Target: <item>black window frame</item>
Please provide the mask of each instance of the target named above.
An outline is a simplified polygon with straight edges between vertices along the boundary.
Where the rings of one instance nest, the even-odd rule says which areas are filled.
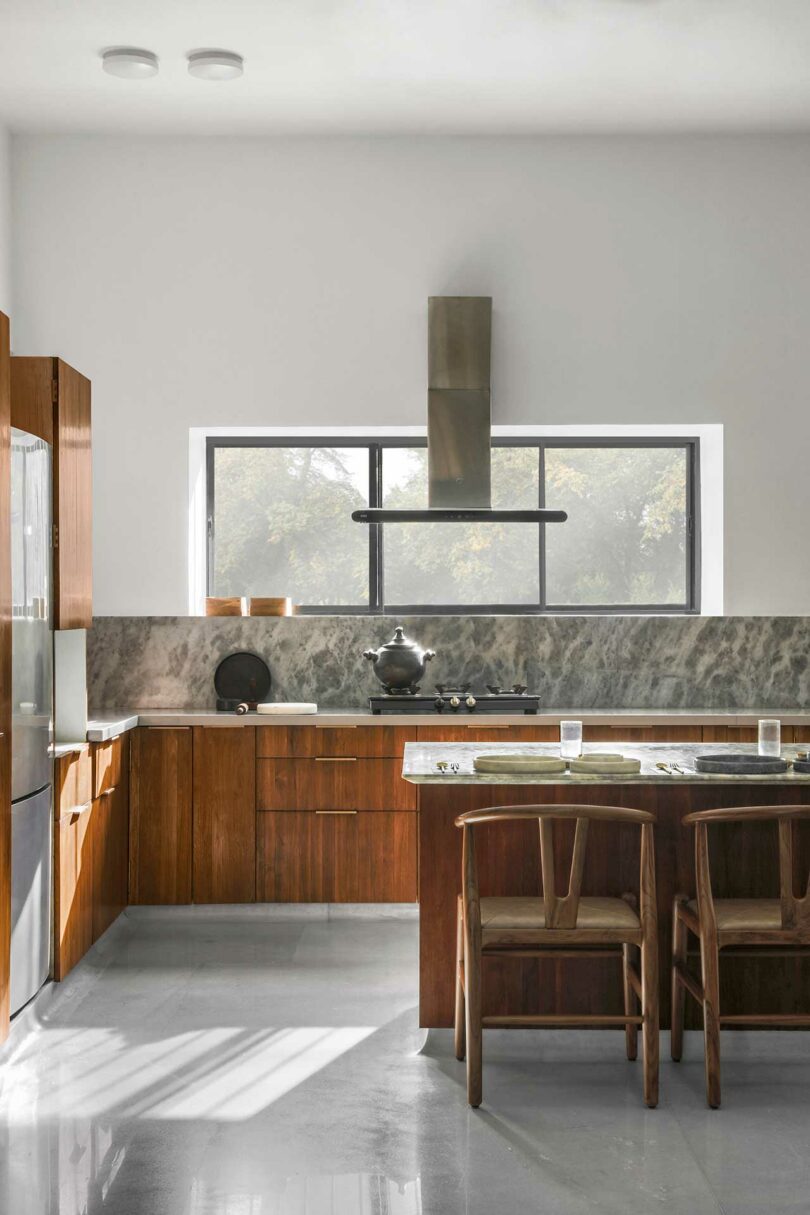
[[[461,605],[387,604],[384,600],[384,524],[365,525],[369,533],[369,605],[299,605],[298,612],[303,615],[642,615],[647,614],[700,615],[701,605],[700,445],[698,436],[640,437],[590,436],[492,436],[492,447],[537,447],[539,466],[539,507],[545,507],[545,454],[549,449],[682,448],[686,455],[686,495],[687,505],[685,570],[686,601],[682,604],[561,605],[548,602],[546,587],[545,527],[560,524],[538,524],[539,597],[537,604],[491,604]],[[215,530],[215,455],[217,448],[236,447],[368,448],[369,462],[369,507],[382,506],[382,465],[385,448],[426,448],[427,438],[416,436],[394,436],[318,435],[307,436],[207,436],[206,441],[206,594],[211,595]]]

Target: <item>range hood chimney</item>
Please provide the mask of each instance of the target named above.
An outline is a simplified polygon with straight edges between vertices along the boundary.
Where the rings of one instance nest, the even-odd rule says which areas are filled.
[[[539,509],[491,509],[491,405],[490,401],[491,297],[430,297],[428,313],[428,457],[429,489],[427,509],[389,509],[374,507],[353,511],[352,520],[363,523],[416,522],[565,522],[566,512]]]

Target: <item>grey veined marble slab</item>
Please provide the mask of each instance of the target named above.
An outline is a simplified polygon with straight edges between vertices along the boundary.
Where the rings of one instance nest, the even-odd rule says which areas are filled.
[[[436,651],[424,688],[439,682],[465,681],[480,689],[489,683],[509,686],[519,680],[538,693],[547,711],[574,705],[584,709],[664,709],[745,710],[754,705],[765,711],[810,708],[810,617],[455,616],[385,617],[312,616],[277,618],[97,617],[88,638],[88,693],[92,705],[136,705],[145,709],[214,707],[213,673],[218,662],[236,649],[258,652],[268,663],[273,677],[272,699],[317,702],[320,708],[361,708],[380,687],[361,652],[389,640],[397,623],[403,624],[408,635]]]
[[[411,783],[482,785],[587,784],[756,783],[779,784],[810,784],[810,775],[787,772],[762,776],[714,774],[695,771],[697,756],[726,753],[756,755],[756,746],[741,744],[622,744],[620,750],[625,757],[640,760],[641,768],[638,774],[592,774],[584,773],[546,774],[535,772],[501,774],[485,773],[475,770],[473,762],[477,755],[494,754],[559,756],[559,744],[471,743],[405,743],[402,776]],[[587,744],[582,748],[585,755],[617,752],[614,744]],[[793,745],[782,748],[782,757],[791,761],[802,748]],[[666,764],[670,770],[666,772],[656,766],[660,763]],[[439,762],[450,765],[444,771],[437,767]]]

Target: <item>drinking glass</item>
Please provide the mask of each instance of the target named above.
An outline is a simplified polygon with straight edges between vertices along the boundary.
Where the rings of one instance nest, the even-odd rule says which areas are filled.
[[[779,719],[763,719],[758,721],[758,752],[759,756],[780,757],[781,753],[781,724]]]
[[[560,722],[560,754],[563,759],[578,758],[582,752],[582,721],[564,720]]]

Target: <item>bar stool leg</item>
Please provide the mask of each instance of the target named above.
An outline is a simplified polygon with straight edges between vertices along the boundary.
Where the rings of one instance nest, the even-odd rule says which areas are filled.
[[[626,943],[622,947],[624,1006],[625,1015],[629,1016],[636,1015],[637,1005],[635,994],[629,980],[629,969],[632,964],[632,947]],[[626,1054],[628,1060],[633,1061],[637,1060],[638,1026],[634,1024],[628,1024],[625,1031],[626,1035]]]
[[[658,944],[655,867],[652,830],[650,824],[646,823],[642,826],[641,841],[640,918],[642,929],[641,962],[642,998],[643,1083],[645,1104],[651,1109],[658,1104],[659,1088],[659,1007]]]
[[[457,908],[457,938],[456,961],[455,1010],[454,1033],[455,1057],[460,1061],[464,1061],[466,1048],[465,1035],[465,1020],[466,1016],[464,988],[462,982],[462,973],[464,966],[464,925],[462,900],[459,896]]]
[[[719,950],[716,937],[704,932],[701,924],[701,938],[700,942],[702,977],[704,998],[703,1002],[706,1091],[707,1103],[712,1108],[718,1108],[721,1103],[720,1062],[720,1023],[719,972]]]
[[[688,930],[679,913],[680,905],[688,900],[682,895],[676,895],[673,907],[673,934],[671,988],[671,1056],[674,1061],[680,1061],[682,1056],[684,1023],[685,989],[677,977],[676,966],[686,966],[687,956]]]

